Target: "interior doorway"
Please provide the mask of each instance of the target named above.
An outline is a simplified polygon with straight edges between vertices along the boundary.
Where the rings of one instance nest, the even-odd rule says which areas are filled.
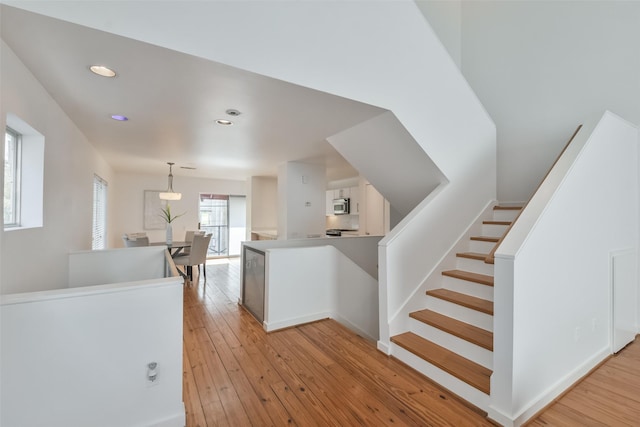
[[[207,193],[200,193],[199,206],[200,229],[212,235],[207,255],[209,257],[240,256],[241,241],[245,240],[246,232],[246,196],[226,195]]]

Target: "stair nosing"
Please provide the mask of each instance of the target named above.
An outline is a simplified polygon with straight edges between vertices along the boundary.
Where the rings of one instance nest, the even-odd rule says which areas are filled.
[[[493,210],[521,210],[524,209],[520,206],[495,206],[494,205]]]
[[[494,280],[493,276],[477,273],[470,272],[462,270],[448,270],[442,272],[442,275],[449,277],[455,278],[484,285],[494,287]]]
[[[461,253],[456,253],[456,257],[464,258],[469,259],[484,261],[489,255],[488,253],[470,252],[459,252]]]
[[[501,221],[489,220],[487,221],[483,221],[483,224],[486,225],[496,225],[507,226],[512,224],[512,221]]]
[[[467,308],[473,310],[490,315],[493,315],[493,302],[479,298],[457,292],[441,288],[427,291],[426,294],[435,298],[441,299]],[[485,308],[488,304],[491,308]]]
[[[472,236],[471,235],[470,240],[476,241],[480,241],[493,243],[497,243],[500,239],[499,237],[487,236]]]

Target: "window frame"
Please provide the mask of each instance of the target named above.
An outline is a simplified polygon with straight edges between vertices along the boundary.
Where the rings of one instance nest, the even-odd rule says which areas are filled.
[[[108,182],[96,174],[94,174],[93,185],[93,197],[92,228],[92,240],[91,244],[92,250],[106,249],[107,245],[107,215],[108,193]]]
[[[5,167],[5,198],[7,194],[6,181],[7,162],[11,162],[13,167],[11,191],[14,195],[11,198],[11,210],[12,214],[8,221],[4,216],[4,211],[6,199],[3,199],[3,220],[4,228],[17,228],[21,226],[21,198],[22,188],[21,183],[22,161],[22,145],[23,141],[22,134],[9,126],[5,127],[5,151],[4,155]],[[7,159],[7,144],[14,144],[12,159]]]

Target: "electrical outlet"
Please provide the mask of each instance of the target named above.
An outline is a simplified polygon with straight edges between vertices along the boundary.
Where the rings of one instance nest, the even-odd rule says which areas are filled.
[[[576,327],[574,333],[574,340],[575,342],[579,341],[581,336],[581,332],[580,327]]]
[[[147,382],[147,387],[151,387],[157,385],[159,381],[158,371],[158,367],[156,362],[151,362],[147,364],[147,370],[146,374]]]
[[[598,320],[597,318],[593,318],[592,321],[592,331],[597,331],[598,329],[599,323],[598,325]]]

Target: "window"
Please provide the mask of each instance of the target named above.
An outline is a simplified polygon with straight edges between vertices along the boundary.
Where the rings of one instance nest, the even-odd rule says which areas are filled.
[[[4,227],[16,227],[20,225],[20,199],[21,189],[20,185],[21,147],[21,135],[13,129],[7,127],[5,134],[4,178]]]
[[[199,206],[200,228],[207,233],[211,233],[212,235],[207,255],[210,257],[223,256],[234,256],[240,254],[241,242],[246,240],[246,197],[242,196],[211,194],[207,194],[201,193]]]
[[[106,221],[107,189],[107,182],[98,176],[94,174],[93,193],[93,218],[92,241],[92,249],[102,249],[106,248]]]

